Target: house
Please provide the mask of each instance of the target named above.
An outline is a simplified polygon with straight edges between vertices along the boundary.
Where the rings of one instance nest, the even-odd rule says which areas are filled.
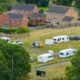
[[[11,13],[5,12],[7,13],[2,13],[0,16],[0,28],[18,28],[22,26],[25,27],[29,26],[28,25],[28,20],[25,15],[16,13]]]
[[[49,10],[46,12],[45,13],[47,17],[46,16],[46,20],[49,22],[52,22],[53,24],[58,23],[56,22],[63,23],[61,22],[65,19],[62,18],[65,18],[67,16],[71,18],[72,16],[73,18],[71,22],[72,23],[78,22],[78,12],[72,7],[65,6],[52,4],[52,5],[49,6]],[[73,19],[74,19],[74,20],[73,21]],[[69,23],[69,22],[68,21],[68,23]]]
[[[34,13],[38,13],[39,12],[38,8],[36,4],[21,4],[17,3],[19,4],[14,4],[11,10],[13,12],[18,12],[28,15],[26,16],[31,16],[33,12]]]
[[[44,23],[46,16],[45,17],[44,13],[33,13],[31,17],[30,18],[29,22],[34,25],[34,24],[41,25],[39,24],[44,24]]]

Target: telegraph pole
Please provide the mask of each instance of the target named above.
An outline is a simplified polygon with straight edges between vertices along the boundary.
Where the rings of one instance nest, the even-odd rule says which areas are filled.
[[[12,57],[12,80],[13,80],[13,55]]]

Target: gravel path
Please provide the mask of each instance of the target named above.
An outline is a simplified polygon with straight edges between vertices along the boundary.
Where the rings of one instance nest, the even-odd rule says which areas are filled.
[[[35,68],[32,68],[31,71],[34,71],[47,68],[58,66],[63,65],[70,63],[70,61],[66,61],[64,62],[60,62],[55,64],[47,65]]]

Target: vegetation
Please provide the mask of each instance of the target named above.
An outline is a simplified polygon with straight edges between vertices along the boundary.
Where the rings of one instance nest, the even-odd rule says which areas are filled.
[[[72,5],[73,0],[52,0],[52,2],[59,5],[63,5],[68,6]]]
[[[31,68],[29,62],[29,57],[30,59],[28,52],[26,52],[24,48],[22,46],[18,45],[8,44],[5,42],[1,40],[0,41],[0,79],[3,80],[16,80],[18,76],[19,77],[26,75],[24,74],[28,75],[29,71],[30,73]]]
[[[79,50],[76,55],[72,58],[71,63],[72,65],[68,67],[67,66],[66,72],[67,76],[67,80],[79,80],[80,78],[80,63],[79,65],[80,61],[80,50]]]
[[[49,3],[49,0],[18,0],[16,1],[28,4],[32,4],[30,3],[34,4],[38,4],[36,5],[43,7],[47,7]]]
[[[0,13],[5,12],[10,10],[12,6],[15,2],[15,0],[0,0]]]
[[[29,33],[31,31],[27,28],[19,27],[21,28],[13,29],[6,29],[0,28],[0,32],[4,33],[13,34],[18,34],[25,33]]]
[[[67,64],[58,66],[50,67],[43,69],[39,69],[46,72],[46,79],[49,80],[66,80],[65,77],[66,79],[65,71],[66,67],[70,65],[70,63]],[[36,75],[36,71],[33,71],[29,73],[29,75],[30,79],[28,80],[42,80],[43,77],[36,77],[35,73]]]
[[[75,0],[75,5],[79,10],[80,8],[80,0]]]

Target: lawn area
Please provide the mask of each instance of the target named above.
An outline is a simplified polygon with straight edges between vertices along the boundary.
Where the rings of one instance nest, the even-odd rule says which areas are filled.
[[[58,52],[63,49],[69,48],[73,48],[80,49],[80,41],[72,41],[56,44],[55,44],[52,46],[48,46],[44,45],[44,47],[40,48],[32,48],[31,45],[34,41],[42,41],[44,44],[45,39],[49,39],[50,37],[50,40],[53,36],[64,35],[70,35],[68,36],[73,35],[75,35],[80,36],[80,32],[79,34],[80,30],[80,27],[69,27],[71,28],[66,28],[56,29],[52,28],[54,29],[49,28],[51,29],[47,29],[35,30],[30,32],[30,36],[25,39],[22,39],[22,40],[24,43],[24,45],[23,45],[25,49],[29,52],[31,58],[32,56],[35,60],[35,62],[31,64],[33,68],[34,67],[39,66],[50,64],[51,64],[63,61],[71,59],[69,58],[62,59],[55,57],[54,58],[52,61],[45,63],[38,63],[37,60],[37,56],[46,52],[47,54],[48,50],[52,50]]]

